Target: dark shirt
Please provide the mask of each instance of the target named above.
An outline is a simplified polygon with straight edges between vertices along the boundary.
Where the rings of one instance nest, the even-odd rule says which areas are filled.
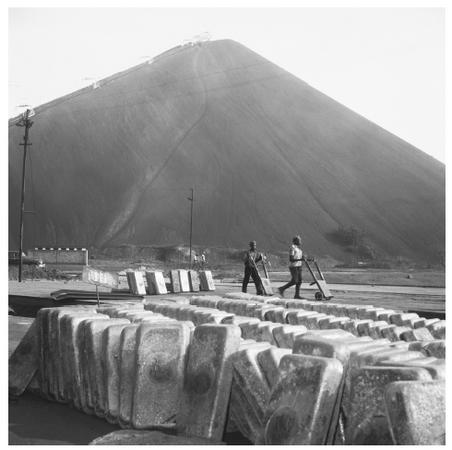
[[[262,260],[262,255],[261,253],[256,251],[249,250],[247,251],[246,251],[243,259],[246,267],[254,267],[253,261],[256,263]]]

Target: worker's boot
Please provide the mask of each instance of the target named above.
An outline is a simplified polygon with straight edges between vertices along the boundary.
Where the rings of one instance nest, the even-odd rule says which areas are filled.
[[[295,288],[295,294],[294,299],[301,299],[302,297],[300,295],[300,285],[297,284]]]

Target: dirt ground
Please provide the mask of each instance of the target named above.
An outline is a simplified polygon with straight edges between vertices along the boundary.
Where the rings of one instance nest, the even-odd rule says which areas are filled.
[[[119,426],[113,425],[104,420],[94,416],[87,415],[66,405],[48,401],[30,393],[26,392],[17,399],[9,401],[9,437],[8,441],[9,445],[86,445],[96,438],[119,429]],[[26,317],[14,316],[9,316],[8,330],[9,334],[9,341],[8,350],[10,356],[34,319]],[[223,440],[231,445],[238,444],[250,444],[239,432],[226,433]]]
[[[114,431],[119,428],[110,424],[106,421],[96,417],[90,416],[64,405],[47,401],[29,393],[26,393],[16,401],[9,403],[9,445],[68,445],[87,444],[97,437]]]

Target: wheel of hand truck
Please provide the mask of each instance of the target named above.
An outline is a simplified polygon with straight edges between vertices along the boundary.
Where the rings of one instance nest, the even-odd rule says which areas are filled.
[[[323,296],[321,292],[319,291],[315,293],[315,300],[320,301],[323,299]]]

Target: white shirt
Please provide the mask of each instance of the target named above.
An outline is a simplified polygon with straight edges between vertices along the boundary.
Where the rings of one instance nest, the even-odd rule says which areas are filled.
[[[289,255],[293,257],[293,259],[301,259],[302,257],[302,251],[300,247],[296,245],[293,244],[290,248],[289,253]],[[302,261],[290,261],[289,263],[289,267],[298,267],[302,266]]]

